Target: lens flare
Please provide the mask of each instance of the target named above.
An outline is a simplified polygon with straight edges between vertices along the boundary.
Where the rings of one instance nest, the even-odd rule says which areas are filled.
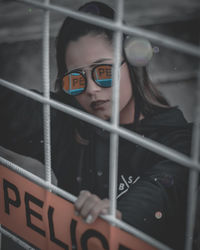
[[[151,59],[153,54],[153,50],[151,45],[149,41],[146,39],[141,38],[133,39],[135,38],[130,38],[126,40],[125,45],[125,50],[126,56],[130,64],[131,64],[134,66],[142,67],[147,65]]]

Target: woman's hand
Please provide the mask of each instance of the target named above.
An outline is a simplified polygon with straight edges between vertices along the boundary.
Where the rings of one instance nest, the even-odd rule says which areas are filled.
[[[104,215],[109,213],[109,201],[108,199],[104,199],[102,200],[97,196],[93,194],[88,191],[82,190],[84,191],[81,191],[79,196],[75,203],[75,210],[77,214],[77,215],[81,216],[86,223],[93,223],[97,218],[100,214]],[[121,212],[117,211],[117,218],[120,219],[121,219]]]

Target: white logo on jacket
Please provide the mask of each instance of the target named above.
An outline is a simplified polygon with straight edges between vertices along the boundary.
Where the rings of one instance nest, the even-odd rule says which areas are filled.
[[[132,176],[125,177],[124,175],[120,175],[120,180],[118,186],[118,192],[117,199],[127,192],[129,190],[130,186],[131,185],[135,183],[139,180],[140,176],[136,177],[134,181]]]

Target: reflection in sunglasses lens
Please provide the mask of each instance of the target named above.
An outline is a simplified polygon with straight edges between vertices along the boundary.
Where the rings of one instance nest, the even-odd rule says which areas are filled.
[[[93,73],[93,75],[94,79],[99,86],[104,87],[111,87],[112,81],[111,72],[112,74],[112,66],[110,65],[102,65],[97,67],[96,67]]]
[[[66,92],[71,95],[77,95],[83,92],[85,88],[86,85],[84,77],[79,73],[74,72],[67,75],[63,78],[63,88],[65,91]]]

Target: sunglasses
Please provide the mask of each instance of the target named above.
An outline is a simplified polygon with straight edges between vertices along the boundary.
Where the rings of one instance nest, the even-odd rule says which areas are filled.
[[[82,70],[72,70],[64,75],[62,82],[62,88],[64,92],[72,96],[76,96],[83,93],[86,90],[87,86],[87,81],[86,72]],[[113,65],[111,64],[99,64],[94,66],[91,70],[91,76],[94,82],[99,86],[103,88],[110,88],[112,85],[112,71]],[[124,60],[123,60],[120,66],[126,61]]]

